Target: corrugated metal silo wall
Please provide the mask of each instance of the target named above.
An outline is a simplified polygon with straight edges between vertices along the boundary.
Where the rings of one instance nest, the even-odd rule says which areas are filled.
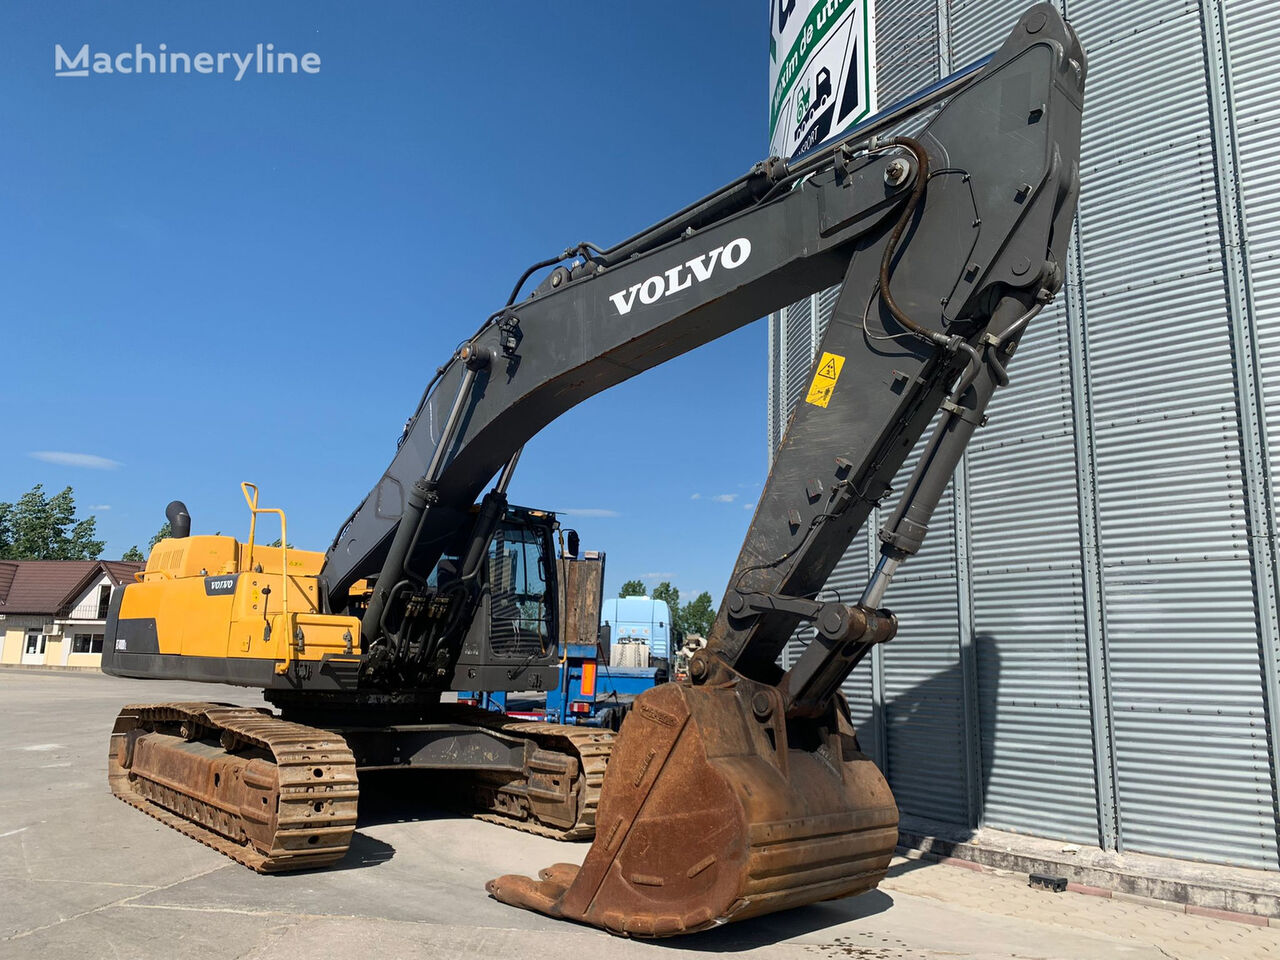
[[[1014,384],[996,400],[936,518],[924,551],[901,570],[887,599],[902,621],[900,635],[845,684],[864,747],[885,769],[903,812],[961,826],[981,825],[1121,849],[1277,869],[1274,736],[1280,714],[1276,693],[1276,582],[1280,479],[1267,451],[1280,449],[1280,184],[1272,157],[1280,146],[1275,53],[1280,24],[1266,0],[1070,0],[1066,11],[1090,52],[1080,213],[1064,297],[1036,320],[1011,368]],[[1022,0],[877,0],[878,86],[882,107],[995,48],[1026,5]],[[775,444],[809,377],[815,348],[834,299],[831,291],[776,314],[771,322],[770,445]],[[844,599],[856,598],[875,558],[874,532],[854,543],[827,588]],[[784,656],[789,663],[805,639],[800,634]]]
[[[1012,362],[1012,386],[992,402],[989,425],[976,434],[963,469],[966,476],[964,529],[969,545],[970,623],[960,625],[961,637],[970,632],[975,649],[981,767],[979,813],[984,825],[1084,842],[1098,843],[1098,804],[1090,705],[1090,678],[1078,478],[1069,332],[1074,318],[1061,300],[1037,318]],[[975,0],[954,6],[949,17],[949,58],[953,67],[968,63],[1000,45],[1026,3]]]

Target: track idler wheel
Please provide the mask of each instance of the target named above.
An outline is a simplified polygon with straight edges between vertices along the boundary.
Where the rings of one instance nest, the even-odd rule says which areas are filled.
[[[666,684],[643,693],[626,719],[608,763],[596,823],[596,836],[582,866],[558,863],[542,871],[538,880],[510,874],[489,882],[486,889],[502,902],[630,936],[655,937],[693,932],[726,922],[872,890],[885,873],[897,840],[897,809],[886,781],[872,762],[858,751],[851,727],[835,705],[819,720],[787,720],[778,689],[744,678],[711,656],[699,684]]]

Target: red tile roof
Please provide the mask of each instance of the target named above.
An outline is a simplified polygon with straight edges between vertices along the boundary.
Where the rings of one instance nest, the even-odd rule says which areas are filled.
[[[145,568],[145,563],[129,561],[99,561],[103,566],[113,584],[129,583],[135,580],[134,574]]]
[[[94,579],[105,573],[114,585],[129,581],[145,565],[137,562],[91,560],[87,561],[0,561],[0,613],[58,615],[75,601]]]

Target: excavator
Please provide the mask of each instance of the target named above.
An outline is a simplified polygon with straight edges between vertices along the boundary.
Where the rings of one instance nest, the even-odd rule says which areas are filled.
[[[609,249],[583,242],[526,270],[507,301],[437,369],[382,476],[323,553],[290,549],[283,511],[262,507],[249,485],[250,539],[194,535],[182,504],[169,505],[173,536],[156,544],[139,578],[111,596],[103,669],[116,676],[212,681],[262,689],[270,708],[187,702],[132,704],[121,711],[110,739],[108,781],[118,797],[260,872],[322,867],[341,858],[353,831],[363,769],[430,768],[485,816],[552,836],[594,839],[582,862],[489,881],[488,892],[500,902],[636,937],[664,937],[871,890],[885,874],[897,840],[897,806],[882,773],[860,750],[840,685],[876,645],[892,641],[899,625],[882,600],[898,566],[921,549],[933,511],[1031,322],[1060,290],[1075,213],[1086,57],[1074,33],[1049,2],[1029,7],[998,51],[796,159],[767,159],[730,184]],[[441,700],[448,691],[548,688],[575,590],[574,549],[554,553],[554,518],[507,504],[507,494],[523,445],[576,403],[835,283],[842,285],[807,384],[781,440],[705,647],[690,660],[687,678],[642,693],[619,732],[521,722]],[[861,596],[830,599],[823,585],[919,442],[920,456],[879,533],[880,557]],[[280,547],[257,544],[255,522],[264,513],[280,516]],[[779,655],[800,626],[814,637],[786,669]]]

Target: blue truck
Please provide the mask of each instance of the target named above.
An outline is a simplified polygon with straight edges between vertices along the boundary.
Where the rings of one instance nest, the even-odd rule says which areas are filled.
[[[639,641],[648,645],[648,654],[652,661],[669,661],[672,651],[671,611],[665,601],[645,596],[626,596],[604,600],[601,609],[601,623],[610,627],[612,643],[616,644]],[[610,660],[616,664],[620,659],[614,655]]]

